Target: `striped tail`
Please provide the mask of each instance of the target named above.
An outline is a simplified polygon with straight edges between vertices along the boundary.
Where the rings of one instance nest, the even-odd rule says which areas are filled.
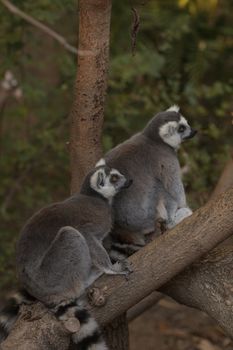
[[[109,253],[110,257],[112,262],[115,262],[127,259],[130,256],[135,253],[140,249],[141,249],[142,245],[133,244],[117,242],[113,242],[111,246],[111,249]]]
[[[6,304],[0,312],[0,344],[6,339],[14,325],[18,317],[20,306],[23,304],[29,304],[35,301],[35,299],[31,296],[24,290],[20,290],[14,294],[7,300]]]
[[[80,306],[75,302],[72,303],[68,304],[59,307],[55,313],[56,317],[62,321],[66,317],[65,314],[70,311],[71,308],[74,308],[74,316],[78,319],[80,323],[80,327],[77,333],[74,333],[72,336],[73,343],[77,345],[77,349],[82,350],[109,350],[104,340],[103,336],[97,323],[87,310],[84,307]]]

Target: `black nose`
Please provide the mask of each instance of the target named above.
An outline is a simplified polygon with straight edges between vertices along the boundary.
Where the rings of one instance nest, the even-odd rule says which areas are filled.
[[[190,138],[194,137],[196,135],[198,131],[194,129],[191,129]]]
[[[188,136],[184,137],[184,140],[190,139],[194,137],[196,135],[197,131],[198,130],[192,129],[191,128],[190,134]]]
[[[124,188],[129,188],[133,182],[133,180],[132,179],[128,179],[128,181],[127,179],[123,187]]]

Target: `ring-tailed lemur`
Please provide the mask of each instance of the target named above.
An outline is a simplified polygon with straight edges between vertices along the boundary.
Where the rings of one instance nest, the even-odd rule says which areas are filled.
[[[101,243],[112,228],[112,216],[111,203],[114,196],[121,190],[130,186],[132,181],[128,179],[117,170],[106,166],[100,166],[90,173],[86,178],[82,186],[80,194],[76,194],[61,202],[56,203],[42,209],[33,215],[22,229],[16,251],[17,266],[20,283],[27,293],[26,295],[19,294],[17,298],[11,300],[11,305],[0,314],[0,338],[4,339],[10,331],[17,317],[20,302],[29,302],[34,298],[42,302],[51,309],[59,320],[65,320],[68,312],[78,319],[80,323],[80,330],[72,335],[73,342],[83,349],[93,349],[95,344],[95,349],[102,350],[107,349],[98,326],[95,321],[84,308],[79,301],[88,286],[103,273],[112,274],[128,274],[129,270],[126,262],[118,262],[113,265],[107,252]]]
[[[186,198],[181,176],[180,166],[177,155],[177,150],[182,142],[193,137],[197,133],[189,125],[187,121],[181,114],[178,106],[172,106],[166,111],[159,113],[151,119],[142,132],[140,132],[111,150],[97,164],[107,164],[108,166],[115,167],[128,176],[133,178],[133,184],[127,192],[118,194],[114,202],[115,228],[112,235],[113,241],[113,249],[111,253],[112,258],[117,257],[119,258],[127,256],[138,250],[141,246],[145,245],[145,234],[155,231],[155,224],[158,219],[164,220],[167,228],[171,228],[188,216],[192,214],[191,209],[187,207]]]

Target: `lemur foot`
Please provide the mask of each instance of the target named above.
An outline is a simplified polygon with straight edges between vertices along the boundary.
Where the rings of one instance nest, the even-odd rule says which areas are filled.
[[[118,261],[112,266],[114,266],[114,270],[118,273],[116,274],[121,274],[125,275],[125,276],[128,281],[129,276],[133,271],[133,270],[130,263],[126,260],[120,260],[122,261]]]
[[[172,228],[178,224],[182,221],[187,217],[189,217],[193,213],[191,209],[187,207],[183,207],[185,208],[179,208],[176,212],[173,221],[172,221],[168,223],[168,227],[169,229]]]
[[[126,260],[120,260],[113,264],[111,268],[104,269],[104,273],[111,275],[123,275],[127,276],[134,271],[132,269],[130,266],[129,262]]]

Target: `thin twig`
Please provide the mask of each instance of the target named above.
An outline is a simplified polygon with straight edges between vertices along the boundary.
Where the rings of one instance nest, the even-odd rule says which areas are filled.
[[[17,15],[22,18],[29,23],[42,31],[46,33],[58,42],[70,52],[77,55],[78,54],[91,54],[91,52],[80,52],[73,46],[69,44],[65,38],[50,28],[39,21],[35,19],[18,8],[8,0],[0,0],[5,7],[11,12],[16,15]]]
[[[140,18],[138,13],[136,9],[133,7],[131,8],[133,15],[133,21],[131,29],[131,51],[133,56],[135,55],[136,43],[137,36],[139,29],[140,22]]]

